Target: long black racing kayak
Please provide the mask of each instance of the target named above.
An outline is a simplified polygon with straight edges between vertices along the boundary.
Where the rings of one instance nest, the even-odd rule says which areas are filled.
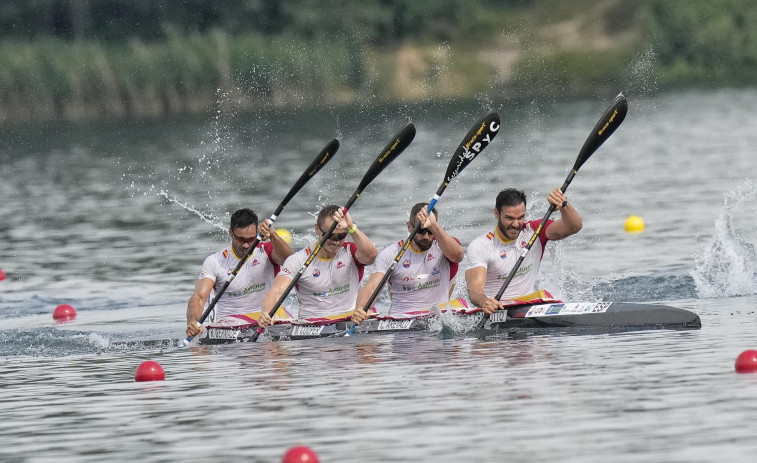
[[[383,316],[367,319],[355,328],[355,334],[442,330],[443,326],[456,333],[465,333],[479,331],[483,333],[505,330],[522,330],[530,332],[606,333],[657,329],[684,330],[701,328],[701,320],[697,314],[685,309],[659,304],[620,302],[540,302],[513,306],[496,312],[490,316],[483,329],[476,328],[484,314],[478,309],[427,311],[413,318],[402,318]],[[317,323],[306,320],[295,320],[280,322],[266,328],[265,337],[271,341],[292,340],[342,336],[354,325],[347,319],[325,322],[321,318]],[[209,325],[200,339],[200,344],[213,344],[243,342],[249,339],[257,330],[257,322],[245,316],[245,321],[240,320]]]

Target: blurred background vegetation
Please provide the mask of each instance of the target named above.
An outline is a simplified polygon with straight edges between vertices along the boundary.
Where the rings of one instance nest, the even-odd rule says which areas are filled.
[[[2,0],[0,7],[0,121],[65,120],[210,112],[219,106],[242,109],[261,106],[373,103],[481,97],[501,99],[559,95],[590,95],[600,91],[655,91],[684,86],[716,87],[753,85],[757,74],[757,2],[750,0],[605,0],[600,2],[581,0],[243,0]]]

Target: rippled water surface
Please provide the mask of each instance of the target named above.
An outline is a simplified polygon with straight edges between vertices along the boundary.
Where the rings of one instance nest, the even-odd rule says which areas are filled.
[[[380,247],[405,237],[406,213],[415,202],[429,200],[442,180],[450,156],[476,118],[492,105],[481,102],[228,114],[207,118],[5,128],[0,149],[0,268],[8,275],[0,284],[0,460],[25,462],[176,461],[241,460],[275,462],[294,444],[310,445],[324,461],[569,461],[688,462],[751,461],[757,449],[757,376],[734,374],[733,363],[740,351],[757,348],[756,175],[757,123],[752,122],[757,90],[632,96],[627,120],[581,169],[567,194],[584,218],[584,230],[564,242],[550,244],[543,267],[543,285],[565,301],[656,301],[697,312],[702,330],[590,334],[505,332],[495,335],[424,333],[368,335],[334,339],[180,348],[185,308],[203,259],[224,244],[229,213],[243,205],[268,216],[317,152],[334,136],[342,141],[337,157],[292,200],[276,223],[293,231],[296,249],[313,241],[313,214],[324,204],[345,202],[378,152],[407,120],[419,129],[415,141],[363,194],[350,210],[356,222]],[[493,196],[504,186],[518,186],[528,192],[530,217],[542,218],[548,192],[563,183],[586,136],[614,95],[605,99],[495,104],[503,119],[499,136],[447,189],[438,205],[442,224],[465,244],[492,225]],[[144,360],[157,360],[167,373],[165,382],[134,383],[134,370]],[[78,310],[76,320],[56,325],[50,313],[63,302]],[[626,234],[622,225],[629,214],[641,215],[647,224],[643,234]],[[456,293],[465,295],[462,279]]]

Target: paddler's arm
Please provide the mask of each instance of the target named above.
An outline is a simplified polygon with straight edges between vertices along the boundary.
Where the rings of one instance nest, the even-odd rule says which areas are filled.
[[[422,227],[431,230],[441,250],[447,259],[452,262],[458,263],[462,261],[464,257],[464,251],[462,245],[454,238],[445,231],[438,223],[434,214],[426,214],[427,205],[418,213],[417,217]]]
[[[202,314],[206,302],[214,285],[214,281],[208,278],[202,278],[197,281],[195,290],[188,302],[186,317],[187,319],[187,328],[186,332],[189,337],[194,337],[202,333],[203,329],[201,325],[197,322]]]
[[[293,255],[293,251],[289,245],[275,231],[274,227],[270,226],[269,219],[266,219],[259,223],[260,233],[264,240],[270,240],[273,245],[272,260],[278,265],[282,265],[288,256]]]
[[[487,273],[487,267],[479,266],[468,269],[465,274],[469,301],[476,306],[481,308],[485,313],[490,314],[496,310],[503,308],[501,303],[493,298],[487,297],[484,291]]]
[[[360,230],[359,230],[348,212],[345,215],[340,208],[335,213],[333,219],[339,223],[334,233],[345,232],[349,233],[353,241],[357,247],[355,254],[355,258],[364,265],[368,265],[373,264],[378,254],[378,251],[373,242]]]
[[[569,202],[560,188],[557,188],[548,195],[548,201],[552,204],[556,206],[556,210],[561,213],[561,218],[548,225],[545,232],[548,240],[560,240],[577,233],[583,226],[581,217]]]
[[[370,276],[367,282],[360,290],[358,294],[355,311],[353,312],[352,319],[352,323],[359,324],[370,316],[363,308],[381,281],[385,274],[382,272],[373,272]]]
[[[272,319],[268,314],[292,281],[292,278],[282,275],[277,275],[274,280],[273,287],[266,295],[263,301],[259,322],[262,327],[266,327],[272,325]]]

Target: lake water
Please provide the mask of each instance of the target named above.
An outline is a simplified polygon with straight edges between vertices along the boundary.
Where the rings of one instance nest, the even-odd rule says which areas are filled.
[[[276,224],[293,231],[295,249],[313,242],[313,215],[326,203],[345,203],[380,150],[406,121],[413,120],[418,132],[412,145],[369,186],[350,210],[356,222],[380,247],[405,237],[408,209],[436,192],[452,153],[477,117],[489,108],[498,109],[503,126],[494,142],[448,187],[438,205],[440,222],[465,245],[493,225],[493,196],[507,185],[524,189],[529,197],[528,216],[539,220],[547,209],[546,194],[564,181],[586,136],[615,95],[568,101],[430,103],[392,107],[375,106],[238,114],[222,109],[212,118],[3,127],[0,149],[0,267],[8,276],[0,285],[0,460],[12,462],[190,461],[229,460],[277,462],[288,448],[301,443],[312,447],[324,461],[498,461],[751,462],[757,452],[757,375],[736,375],[732,364],[741,351],[757,348],[757,194],[755,161],[757,89],[628,96],[629,114],[620,128],[580,171],[566,193],[585,220],[580,234],[549,246],[542,269],[543,285],[565,301],[656,301],[697,312],[703,323],[701,330],[579,335],[441,335],[434,332],[203,347],[179,348],[186,305],[204,258],[225,244],[229,213],[247,205],[266,218],[320,149],[334,136],[342,142],[336,157],[290,202]],[[159,361],[167,380],[140,384],[133,380],[136,367],[145,360]],[[57,325],[50,314],[63,302],[79,311],[74,321]],[[631,213],[646,220],[645,232],[627,235],[622,225]]]

